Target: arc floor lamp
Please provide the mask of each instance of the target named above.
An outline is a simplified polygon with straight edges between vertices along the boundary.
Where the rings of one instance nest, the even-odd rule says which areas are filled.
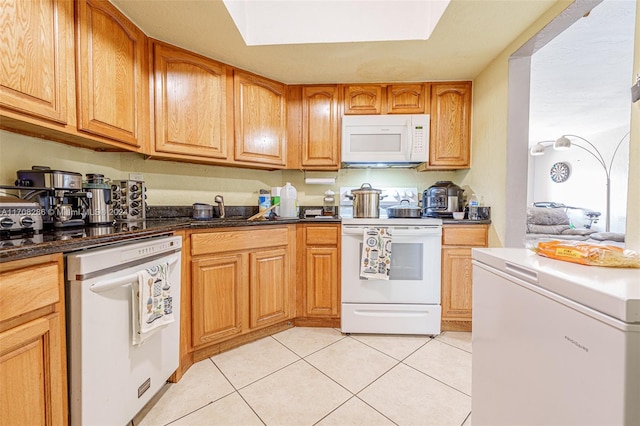
[[[530,155],[535,156],[544,155],[546,146],[553,145],[555,150],[567,150],[575,146],[585,151],[595,158],[605,171],[606,179],[606,232],[610,232],[610,187],[611,171],[615,157],[621,145],[630,134],[628,131],[620,140],[617,144],[609,163],[607,164],[599,149],[589,141],[581,136],[570,134],[566,134],[562,136],[554,141],[545,141],[539,142],[532,146],[530,150]],[[570,137],[584,142],[589,146],[584,146],[576,142],[572,142]]]

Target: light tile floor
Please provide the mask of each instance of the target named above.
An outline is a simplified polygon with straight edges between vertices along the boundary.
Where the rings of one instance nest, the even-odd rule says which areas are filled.
[[[446,332],[434,338],[424,336],[354,335],[347,336],[334,329],[295,327],[204,360],[192,366],[178,383],[170,385],[150,410],[136,425],[341,425],[469,425],[471,421],[471,332]]]

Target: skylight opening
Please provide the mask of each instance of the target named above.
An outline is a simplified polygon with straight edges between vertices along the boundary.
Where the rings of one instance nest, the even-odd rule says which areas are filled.
[[[428,40],[451,0],[252,0],[223,0],[225,5],[245,42],[249,46],[289,44],[340,43],[355,42],[417,40]]]

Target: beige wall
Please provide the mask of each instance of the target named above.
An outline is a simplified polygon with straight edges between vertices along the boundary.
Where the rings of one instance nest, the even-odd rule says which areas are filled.
[[[304,184],[304,173],[296,170],[278,171],[265,171],[154,160],[145,160],[141,155],[132,153],[103,153],[38,139],[0,130],[0,184],[9,185],[16,179],[16,170],[29,169],[33,165],[49,166],[54,169],[83,173],[100,173],[112,179],[127,179],[130,173],[142,173],[148,189],[148,204],[153,205],[189,205],[195,202],[213,203],[214,194],[224,195],[226,205],[257,205],[259,188],[268,189],[273,186],[281,186],[288,181],[298,189],[300,205],[322,205],[323,193],[330,188],[337,193],[340,186],[359,186],[366,181],[374,187],[391,186],[417,187],[420,192],[439,180],[459,181],[458,172],[428,172],[420,173],[410,169],[394,170],[342,170],[338,172],[308,172],[308,177],[337,177],[336,184],[332,186]]]
[[[480,193],[485,195],[485,199],[492,207],[493,225],[490,232],[490,247],[504,246],[505,234],[505,219],[509,209],[506,204],[505,189],[507,164],[506,160],[507,142],[507,133],[509,58],[513,53],[567,7],[572,2],[563,0],[556,3],[549,11],[519,36],[478,75],[474,81],[472,135],[472,168],[462,180],[462,184],[472,186]],[[629,191],[627,213],[627,247],[638,249],[640,229],[640,158],[640,102],[633,105],[633,117],[631,125]],[[640,17],[636,19],[635,60],[634,73],[640,73],[640,42],[638,38]]]

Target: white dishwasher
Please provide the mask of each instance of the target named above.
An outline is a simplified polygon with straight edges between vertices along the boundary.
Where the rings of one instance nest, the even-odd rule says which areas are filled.
[[[474,425],[640,425],[640,269],[628,269],[585,266],[541,257],[526,249],[473,249],[472,413]]]
[[[71,425],[125,425],[134,417],[163,385],[179,365],[181,238],[161,236],[66,254],[66,302],[70,419]],[[133,342],[135,322],[133,286],[142,287],[139,274],[159,269],[163,269],[162,284],[163,309],[174,320],[146,333],[147,337],[141,344]],[[156,291],[149,282],[150,296]]]

